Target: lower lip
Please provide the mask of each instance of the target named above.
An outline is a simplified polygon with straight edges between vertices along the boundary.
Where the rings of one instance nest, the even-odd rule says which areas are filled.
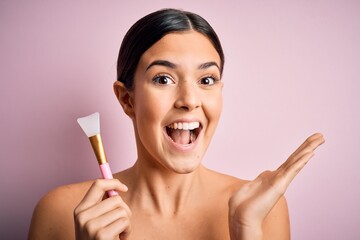
[[[202,129],[199,133],[195,141],[190,144],[179,144],[174,142],[171,137],[167,134],[166,129],[164,129],[164,133],[165,137],[171,146],[176,150],[180,152],[189,152],[193,150],[197,146],[198,140],[201,136],[202,132]]]

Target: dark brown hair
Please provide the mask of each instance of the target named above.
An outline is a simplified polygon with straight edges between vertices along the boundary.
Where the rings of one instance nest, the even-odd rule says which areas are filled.
[[[210,40],[220,57],[220,70],[222,75],[224,64],[224,54],[218,37],[214,30],[206,20],[200,16],[193,13],[175,9],[164,9],[149,14],[139,20],[129,29],[122,42],[118,56],[117,69],[117,80],[123,82],[126,88],[130,90],[133,86],[133,80],[135,71],[142,54],[158,41],[164,36],[172,32],[186,31],[193,30],[203,34]]]

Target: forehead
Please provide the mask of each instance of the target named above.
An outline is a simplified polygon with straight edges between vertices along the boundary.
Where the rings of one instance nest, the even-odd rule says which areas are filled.
[[[204,35],[198,32],[194,31],[186,31],[184,32],[179,32],[171,33],[166,35],[157,42],[144,53],[140,59],[139,65],[146,64],[155,60],[164,59],[172,61],[179,64],[184,63],[193,63],[200,64],[205,62],[214,61],[220,66],[220,57],[213,45],[211,41]]]

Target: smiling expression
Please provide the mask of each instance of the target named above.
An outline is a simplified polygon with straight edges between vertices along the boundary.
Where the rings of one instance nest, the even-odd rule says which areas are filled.
[[[133,114],[132,117],[134,125],[138,150],[138,161],[142,161],[151,166],[162,166],[161,169],[168,170],[178,173],[188,173],[193,171],[199,166],[214,133],[221,113],[222,105],[222,85],[220,71],[220,57],[210,41],[202,34],[195,31],[186,31],[167,34],[146,51],[141,57],[134,76],[134,89],[129,92]]]

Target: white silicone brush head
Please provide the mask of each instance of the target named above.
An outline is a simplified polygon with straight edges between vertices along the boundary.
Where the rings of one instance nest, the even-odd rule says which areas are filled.
[[[85,117],[79,118],[78,117],[77,121],[82,129],[88,137],[91,137],[96,135],[100,133],[100,119],[99,112],[95,112],[97,113],[94,113]]]

